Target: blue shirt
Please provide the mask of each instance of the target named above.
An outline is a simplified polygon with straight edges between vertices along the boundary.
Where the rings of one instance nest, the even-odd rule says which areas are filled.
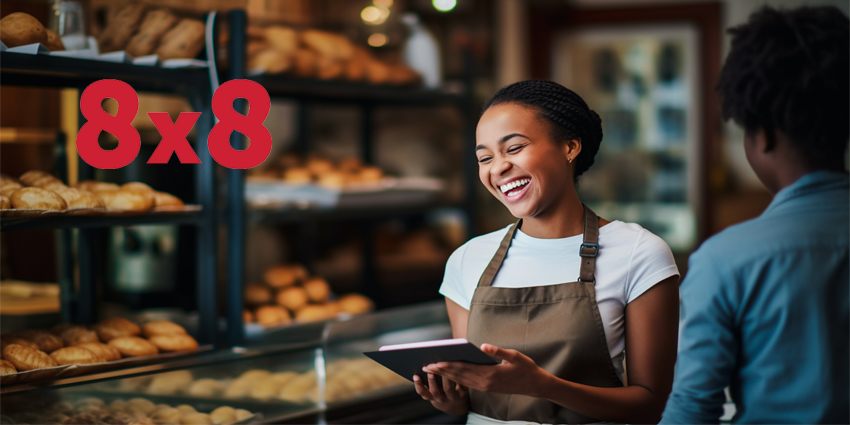
[[[737,410],[732,423],[848,423],[848,406],[850,382],[850,249],[850,193],[847,173],[818,172],[807,175],[778,193],[763,214],[757,218],[731,227],[706,241],[690,258],[688,273],[680,288],[682,300],[682,317],[674,384],[661,423],[718,423],[725,400],[724,389],[728,385]]]

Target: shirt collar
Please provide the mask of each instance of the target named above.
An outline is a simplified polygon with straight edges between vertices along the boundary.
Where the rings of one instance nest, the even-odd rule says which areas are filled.
[[[775,209],[780,205],[790,200],[814,193],[850,187],[850,174],[845,172],[825,171],[817,171],[805,175],[789,186],[779,191],[765,211],[765,213]]]

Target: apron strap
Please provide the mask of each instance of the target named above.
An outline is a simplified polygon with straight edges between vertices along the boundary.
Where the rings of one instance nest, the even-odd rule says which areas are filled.
[[[505,235],[497,251],[493,257],[479,280],[478,287],[487,287],[491,285],[497,273],[501,266],[513,238],[522,221],[520,218],[508,231]]]
[[[578,281],[583,282],[595,282],[595,263],[599,250],[598,238],[599,232],[599,220],[597,215],[585,205],[584,208],[585,214],[585,218],[583,238],[583,242],[580,247],[579,254],[582,260]]]

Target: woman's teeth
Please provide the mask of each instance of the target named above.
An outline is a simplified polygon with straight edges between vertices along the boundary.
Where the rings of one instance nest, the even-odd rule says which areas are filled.
[[[502,193],[507,193],[509,197],[515,194],[520,191],[518,190],[513,191],[511,190],[515,188],[521,187],[529,183],[531,179],[521,179],[509,183],[504,185],[499,186]]]

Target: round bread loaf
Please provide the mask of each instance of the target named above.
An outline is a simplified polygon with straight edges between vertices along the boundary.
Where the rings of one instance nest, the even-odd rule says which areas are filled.
[[[15,191],[10,198],[12,207],[16,209],[44,210],[51,211],[62,211],[67,209],[67,204],[64,199],[54,192],[43,189],[31,187],[27,187]]]
[[[64,190],[56,192],[66,201],[69,209],[101,209],[106,207],[100,197],[93,193],[75,188],[65,188]]]
[[[143,325],[142,330],[145,336],[150,337],[154,335],[186,335],[187,333],[183,327],[173,322],[165,320],[157,320],[148,322]]]
[[[296,273],[291,266],[284,265],[279,265],[268,268],[264,274],[264,279],[265,283],[274,288],[281,288],[290,286],[296,283],[297,277]]]
[[[36,43],[47,44],[48,40],[48,35],[45,28],[38,19],[26,13],[18,12],[14,12],[0,19],[0,40],[9,48]]]
[[[101,363],[105,361],[93,352],[85,348],[77,346],[73,346],[69,347],[64,347],[50,353],[50,357],[59,365],[81,364],[88,364]]]
[[[370,299],[362,295],[356,294],[349,294],[339,299],[338,303],[339,307],[342,311],[353,315],[362,314],[371,311],[374,307],[374,305]]]
[[[288,311],[284,308],[280,306],[266,306],[258,308],[255,312],[255,316],[258,323],[266,327],[269,327],[283,325],[291,323],[292,319]]]
[[[330,292],[330,288],[327,282],[322,277],[314,277],[303,283],[303,287],[307,294],[309,301],[316,303],[323,303],[328,299]]]
[[[115,338],[109,341],[108,345],[113,346],[121,352],[122,356],[130,357],[154,355],[159,352],[158,348],[152,343],[145,339],[133,336],[129,336],[127,337],[123,337]]]
[[[302,287],[289,287],[281,290],[277,293],[276,299],[276,303],[292,311],[295,311],[307,304],[308,300],[307,292]]]
[[[154,206],[154,193],[147,191],[134,189],[132,190],[104,191],[97,192],[98,196],[102,199],[106,207],[110,209],[130,211],[148,211]]]

